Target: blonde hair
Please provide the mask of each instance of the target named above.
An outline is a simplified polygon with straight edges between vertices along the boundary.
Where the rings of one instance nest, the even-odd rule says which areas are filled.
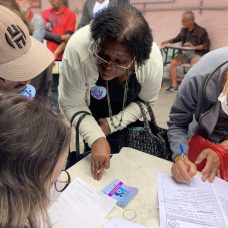
[[[56,164],[60,157],[69,145],[70,134],[68,129],[60,117],[53,114],[43,103],[36,101],[30,101],[23,96],[10,94],[0,94],[0,214],[0,227],[17,227],[21,228],[26,227],[51,227],[47,213],[47,208],[49,201],[49,194],[47,191],[47,184],[50,180]]]

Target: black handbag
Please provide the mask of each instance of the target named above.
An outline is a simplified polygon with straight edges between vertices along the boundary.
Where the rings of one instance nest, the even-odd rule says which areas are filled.
[[[73,115],[70,122],[70,126],[72,127],[73,122],[76,116],[81,115],[78,120],[75,129],[75,151],[71,151],[69,145],[69,154],[67,159],[66,168],[67,169],[69,168],[78,162],[89,154],[90,154],[90,149],[88,145],[88,144],[85,143],[85,149],[83,153],[80,153],[79,127],[82,121],[85,117],[87,115],[92,115],[88,112],[84,111],[79,111]],[[121,139],[121,135],[119,135],[119,132],[107,136],[107,139],[109,143],[111,151],[111,153],[117,153],[121,150],[122,146],[120,146]]]
[[[76,115],[77,117],[80,113],[82,115],[79,118],[75,128],[75,151],[70,151],[70,145],[69,148],[69,154],[67,159],[66,168],[67,169],[69,168],[76,163],[88,155],[91,152],[88,152],[80,153],[80,147],[79,132],[79,128],[80,124],[87,114],[88,115],[92,115],[88,112],[84,111],[80,111],[76,113],[72,116],[70,123],[71,128]]]
[[[167,160],[172,161],[172,153],[169,144],[167,134],[167,129],[159,128],[156,123],[154,114],[148,102],[142,101],[136,101],[140,108],[143,116],[143,121],[138,121],[130,125],[122,131],[121,135],[122,135],[120,144],[122,148],[123,146],[132,148]],[[147,120],[146,114],[145,107],[150,115],[150,121]]]

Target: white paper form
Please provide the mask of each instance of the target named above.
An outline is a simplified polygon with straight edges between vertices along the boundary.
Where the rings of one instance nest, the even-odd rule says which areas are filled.
[[[158,174],[158,192],[159,202],[160,224],[160,228],[223,228],[227,228],[227,221],[223,210],[219,202],[218,197],[213,185],[207,182],[203,182],[199,176],[194,177],[190,185],[177,183],[175,181],[170,175],[164,174]]]
[[[118,218],[113,218],[109,220],[108,220],[103,227],[104,228],[146,228],[148,227],[135,223],[125,220]],[[149,227],[152,228],[159,228],[157,227]]]
[[[225,181],[221,179],[216,177],[215,181],[213,182],[213,186],[214,185],[219,198],[220,203],[223,208],[224,211],[227,219],[228,219],[228,182]]]
[[[64,228],[62,227],[73,228],[77,227],[84,228],[96,228],[111,211],[116,202],[114,199],[97,190],[80,179],[78,178],[73,182],[72,182],[66,190],[58,197],[57,201],[53,203],[49,210],[49,214],[51,222],[54,228]]]

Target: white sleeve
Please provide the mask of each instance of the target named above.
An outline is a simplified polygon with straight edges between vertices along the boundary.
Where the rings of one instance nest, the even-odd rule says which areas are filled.
[[[91,113],[86,102],[86,95],[87,91],[86,86],[84,73],[82,71],[81,66],[79,63],[79,56],[77,56],[77,53],[73,52],[73,61],[76,67],[72,67],[72,66],[65,57],[63,60],[63,67],[62,74],[60,78],[59,87],[59,100],[60,106],[69,121],[75,112],[82,111],[86,111]],[[85,141],[91,146],[93,142],[97,139],[105,136],[102,130],[99,126],[96,121],[92,116],[86,116],[83,120],[80,125],[79,131]],[[73,123],[75,127],[79,117],[80,116],[76,117]]]

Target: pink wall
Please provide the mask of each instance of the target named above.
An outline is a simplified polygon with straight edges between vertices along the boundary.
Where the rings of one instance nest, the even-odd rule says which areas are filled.
[[[175,0],[171,3],[153,3],[144,5],[143,3],[134,5],[142,10],[145,10],[144,15],[153,31],[154,39],[159,45],[161,41],[174,37],[179,31],[181,27],[181,21],[180,21],[182,13],[186,10],[192,10],[195,14],[196,18],[196,22],[207,29],[212,45],[212,49],[224,46],[228,46],[228,0]],[[71,10],[77,12],[77,21],[80,21],[81,12],[84,0],[68,0],[69,6]],[[45,0],[41,0],[43,9],[50,6],[49,1]],[[142,0],[132,0],[132,2],[145,2]]]
[[[146,5],[146,13],[144,14],[152,29],[155,41],[160,44],[161,41],[174,37],[179,31],[181,27],[181,17],[182,13],[186,10],[192,10],[195,14],[196,22],[207,29],[212,44],[211,49],[213,49],[224,46],[228,46],[228,0],[202,0],[204,1],[196,0],[175,0],[175,3],[151,4]],[[200,11],[200,6],[203,2],[202,9]],[[142,4],[137,6],[142,9]]]

